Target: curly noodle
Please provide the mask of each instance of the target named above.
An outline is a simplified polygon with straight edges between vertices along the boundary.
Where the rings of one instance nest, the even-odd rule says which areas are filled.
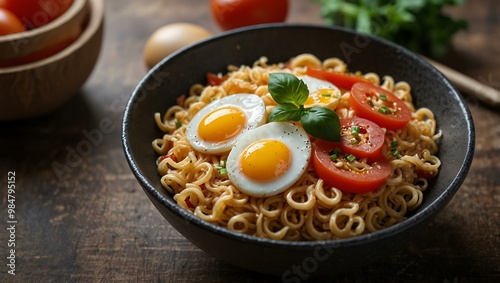
[[[164,114],[156,113],[154,117],[157,125],[164,135],[152,142],[153,149],[161,156],[172,155],[176,158],[163,158],[158,163],[158,171],[161,177],[161,183],[179,205],[204,220],[239,233],[280,240],[295,241],[306,241],[345,238],[381,230],[404,220],[408,211],[415,210],[421,205],[429,178],[437,175],[441,163],[436,155],[438,148],[437,142],[442,132],[437,132],[434,114],[427,108],[416,109],[412,103],[411,88],[407,82],[395,82],[391,76],[380,77],[374,73],[367,73],[362,76],[369,81],[393,93],[405,103],[412,112],[412,119],[404,128],[397,130],[386,130],[382,153],[391,163],[392,171],[386,182],[380,189],[364,194],[346,193],[334,187],[327,187],[311,166],[296,183],[281,194],[264,198],[248,196],[240,192],[226,176],[219,174],[217,169],[228,154],[218,155],[196,152],[190,145],[185,136],[186,127],[195,114],[212,100],[239,93],[253,93],[262,98],[269,113],[276,103],[269,94],[267,84],[270,72],[290,72],[296,75],[305,75],[306,67],[311,65],[336,72],[347,73],[347,65],[339,58],[328,58],[322,61],[312,54],[300,54],[289,61],[286,69],[284,63],[269,64],[266,57],[261,57],[251,66],[228,66],[227,79],[219,86],[205,86],[198,84],[191,87],[187,96],[179,100],[179,104],[168,109]],[[335,110],[340,118],[354,117],[355,113],[349,105],[350,91],[344,91]],[[368,164],[362,159],[350,164],[340,164],[360,171]],[[398,157],[391,152],[392,141],[398,141]]]

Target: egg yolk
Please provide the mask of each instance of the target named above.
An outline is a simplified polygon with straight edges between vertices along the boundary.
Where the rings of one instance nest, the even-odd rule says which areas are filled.
[[[241,132],[245,125],[246,121],[246,116],[244,112],[236,107],[228,106],[215,109],[205,116],[201,121],[198,127],[198,133],[201,139],[213,142],[220,142],[229,140],[237,136]]]
[[[332,99],[333,98],[337,98],[335,93],[334,95],[333,91],[335,90],[326,88],[327,89],[320,89],[310,94],[309,95],[305,103],[304,104],[305,107],[310,107],[316,105],[326,105],[330,103]]]
[[[287,145],[280,141],[276,140],[261,140],[253,143],[247,147],[241,155],[240,166],[242,173],[251,179],[262,182],[274,180],[285,173],[290,165],[291,157],[290,151]]]

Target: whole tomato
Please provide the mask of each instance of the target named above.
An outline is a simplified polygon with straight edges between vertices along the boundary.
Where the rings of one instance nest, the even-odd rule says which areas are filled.
[[[213,17],[222,30],[227,30],[251,25],[267,23],[280,22],[285,21],[288,11],[288,0],[211,0],[211,9]]]
[[[0,36],[5,35],[22,32],[25,31],[25,27],[17,16],[8,10],[1,8],[0,9]]]
[[[54,20],[64,13],[72,4],[74,0],[0,0],[0,7],[8,10],[17,15],[28,29],[31,29],[42,26]]]

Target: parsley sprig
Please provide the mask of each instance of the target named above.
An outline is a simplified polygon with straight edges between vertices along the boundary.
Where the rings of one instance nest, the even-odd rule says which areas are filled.
[[[449,47],[453,36],[456,32],[467,27],[467,20],[455,18],[446,14],[444,7],[463,4],[464,0],[384,0],[377,1],[357,0],[311,0],[322,4],[321,15],[326,23],[355,29],[360,32],[379,36],[395,42],[415,51],[435,58],[443,56]]]
[[[325,107],[315,106],[306,108],[304,105],[309,95],[309,91],[307,85],[301,80],[292,74],[288,73],[273,73],[269,74],[268,89],[271,95],[278,105],[272,109],[267,120],[270,122],[300,121],[305,131],[311,135],[321,139],[335,142],[340,140],[340,123],[337,114],[332,110]]]

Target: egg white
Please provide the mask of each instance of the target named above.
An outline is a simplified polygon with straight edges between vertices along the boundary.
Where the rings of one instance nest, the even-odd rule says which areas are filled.
[[[262,99],[258,96],[254,94],[235,94],[212,101],[200,110],[192,119],[188,125],[186,131],[186,137],[190,145],[197,151],[214,154],[221,154],[229,151],[236,141],[238,136],[265,123],[266,117],[267,119],[265,105]],[[230,106],[238,108],[246,115],[246,123],[239,135],[229,140],[216,142],[203,140],[198,133],[198,126],[204,117],[214,110],[225,106]]]
[[[313,77],[305,75],[297,77],[300,79],[307,85],[310,95],[322,89],[330,89],[333,95],[328,99],[328,103],[315,105],[329,108],[335,110],[340,100],[341,92],[339,88],[335,85],[327,81],[323,80]]]
[[[266,197],[275,195],[284,191],[293,185],[302,175],[307,169],[311,153],[311,143],[307,134],[302,128],[287,122],[271,122],[247,132],[239,137],[236,143],[229,154],[226,164],[229,179],[238,190],[251,196],[260,197]],[[266,182],[256,181],[249,178],[241,171],[240,160],[242,154],[248,146],[255,142],[265,139],[273,139],[278,140],[286,144],[291,153],[291,161],[288,169],[284,174],[273,180]]]
[[[302,80],[307,86],[310,93],[318,90],[324,88],[337,88],[335,85],[327,81],[306,75],[302,76],[298,76],[298,78]]]

